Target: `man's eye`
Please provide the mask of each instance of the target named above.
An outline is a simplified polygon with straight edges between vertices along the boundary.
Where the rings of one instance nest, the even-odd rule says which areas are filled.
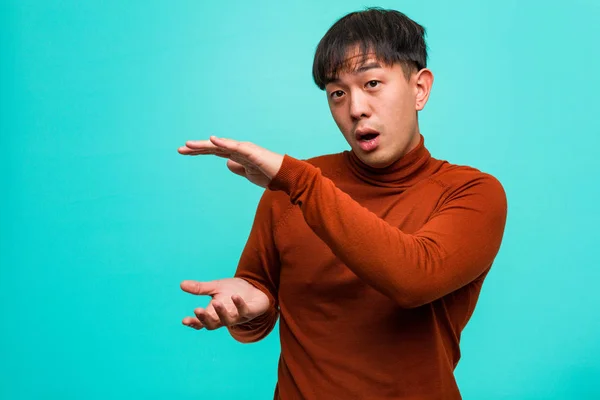
[[[335,91],[333,91],[330,96],[335,99],[336,98],[338,98],[342,96],[343,95],[343,91],[339,90]]]
[[[368,82],[367,81],[367,86],[371,88],[373,88],[377,87],[380,82],[376,80],[372,80]]]

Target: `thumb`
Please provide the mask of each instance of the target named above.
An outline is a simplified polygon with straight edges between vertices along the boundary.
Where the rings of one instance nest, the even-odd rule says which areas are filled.
[[[217,281],[203,282],[196,281],[190,280],[186,280],[181,282],[180,286],[183,291],[193,294],[198,295],[214,295],[217,291]]]
[[[246,172],[244,166],[230,159],[227,162],[227,166],[230,171],[236,174],[244,177],[246,176]]]

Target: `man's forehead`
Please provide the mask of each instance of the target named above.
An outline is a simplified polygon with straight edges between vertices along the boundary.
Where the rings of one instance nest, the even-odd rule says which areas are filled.
[[[355,50],[348,51],[339,69],[339,72],[356,72],[362,67],[366,65],[378,64],[383,66],[385,63],[377,57],[377,55],[373,52],[368,52],[364,53],[357,49],[353,49]]]
[[[362,52],[357,49],[347,52],[345,57],[336,65],[332,65],[328,75],[327,83],[335,83],[340,81],[340,75],[347,74],[356,75],[372,69],[388,66],[386,62],[377,57],[376,52]]]

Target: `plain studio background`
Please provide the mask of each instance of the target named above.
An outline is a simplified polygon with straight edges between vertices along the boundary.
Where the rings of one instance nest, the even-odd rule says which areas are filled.
[[[481,169],[498,177],[508,193],[509,213],[503,245],[484,287],[477,309],[462,338],[463,358],[455,374],[465,399],[591,399],[600,397],[600,260],[597,243],[599,179],[598,144],[600,2],[594,0],[544,1],[384,1],[374,4],[346,0],[285,3],[274,1],[105,1],[101,2],[8,0],[0,4],[0,156],[2,188],[0,215],[0,399],[75,399],[178,398],[271,399],[276,377],[279,343],[276,332],[256,345],[237,344],[224,330],[196,332],[181,325],[181,319],[209,301],[180,292],[179,282],[185,279],[208,280],[232,276],[248,235],[261,189],[228,172],[223,159],[178,156],[176,149],[187,139],[203,139],[213,134],[249,141],[301,159],[349,148],[329,114],[325,96],[311,81],[312,57],[318,41],[334,21],[348,12],[372,5],[400,9],[428,29],[430,67],[436,75],[432,95],[420,119],[426,143],[434,156]]]

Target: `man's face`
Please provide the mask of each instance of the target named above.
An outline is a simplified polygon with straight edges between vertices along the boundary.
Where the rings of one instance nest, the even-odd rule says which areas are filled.
[[[417,118],[417,111],[423,108],[427,99],[431,81],[424,94],[422,85],[421,72],[426,71],[433,78],[428,69],[412,73],[410,79],[406,79],[403,68],[400,64],[386,65],[370,54],[364,62],[361,54],[349,58],[348,68],[340,72],[336,80],[327,84],[325,88],[331,113],[336,123],[354,152],[365,164],[377,168],[384,168],[399,159],[419,144],[420,139]]]

